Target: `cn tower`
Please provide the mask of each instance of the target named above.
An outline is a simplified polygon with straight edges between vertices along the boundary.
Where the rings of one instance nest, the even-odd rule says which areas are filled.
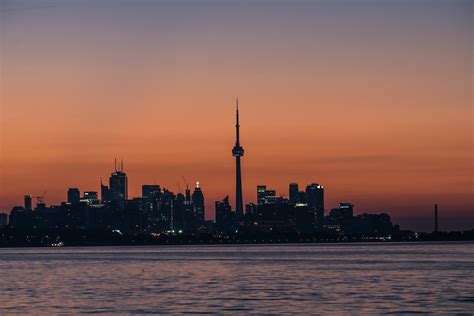
[[[236,216],[239,218],[243,217],[243,203],[242,190],[241,169],[241,163],[240,159],[244,154],[244,149],[240,145],[240,140],[239,127],[240,129],[239,121],[239,117],[238,100],[237,98],[236,103],[237,108],[236,109],[236,142],[234,147],[232,150],[232,154],[236,159]]]

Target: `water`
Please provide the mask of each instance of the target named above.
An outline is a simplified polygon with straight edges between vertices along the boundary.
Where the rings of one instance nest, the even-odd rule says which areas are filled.
[[[474,243],[394,243],[388,244],[241,245],[211,246],[94,247],[76,248],[32,248],[0,249],[0,314],[12,312],[41,314],[52,313],[237,313],[346,313],[414,313],[424,312],[453,313],[470,313],[474,311]]]

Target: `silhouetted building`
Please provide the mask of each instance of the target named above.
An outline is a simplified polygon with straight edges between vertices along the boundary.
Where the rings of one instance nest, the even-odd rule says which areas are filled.
[[[0,213],[0,228],[1,228],[7,225],[8,221],[8,215],[5,213]]]
[[[75,204],[80,202],[80,192],[78,188],[69,188],[68,192],[67,193],[67,202],[71,204]]]
[[[236,215],[239,219],[243,217],[243,202],[242,189],[241,168],[241,157],[244,156],[244,150],[242,146],[241,148],[240,141],[239,127],[240,129],[239,121],[239,117],[238,100],[237,98],[236,121],[236,142],[234,147],[232,151],[233,156],[236,158]]]
[[[128,179],[126,173],[123,172],[123,163],[121,163],[121,170],[116,170],[111,175],[109,179],[109,193],[110,201],[115,202],[119,208],[124,208],[125,202],[128,198]]]
[[[110,192],[109,187],[103,184],[102,181],[102,177],[101,179],[101,184],[100,182],[101,190],[101,202],[104,204],[110,202]]]
[[[323,186],[318,184],[314,183],[307,186],[306,189],[306,202],[309,208],[312,209],[315,215],[315,227],[317,231],[322,231],[324,222],[324,191]]]
[[[32,209],[32,199],[31,194],[30,196],[29,194],[24,196],[24,209],[28,211],[31,211]]]
[[[197,225],[200,226],[204,224],[205,218],[205,209],[204,196],[201,188],[199,182],[197,182],[194,191],[192,195],[192,201],[194,205],[196,221],[197,221]]]
[[[435,204],[434,209],[434,232],[438,232],[439,231],[438,228],[439,230],[438,223],[438,206],[439,205]]]
[[[390,236],[393,232],[394,228],[391,222],[390,216],[384,213],[380,214],[364,214],[357,216],[352,219],[352,224],[350,228],[345,232],[351,234],[359,234],[369,236],[381,236],[386,237]]]
[[[275,203],[277,197],[276,196],[276,191],[274,190],[267,190],[266,185],[258,185],[257,188],[257,205],[260,206],[264,204],[271,204]]]
[[[83,196],[81,200],[81,202],[84,202],[90,205],[95,205],[99,204],[98,192],[94,191],[85,191]]]
[[[229,197],[227,196],[221,201],[215,202],[216,224],[216,230],[223,232],[229,232],[233,230],[234,222],[234,214],[231,209],[229,202]]]
[[[253,203],[250,203],[246,205],[246,217],[250,220],[254,220],[255,216],[257,212],[257,205]]]
[[[298,197],[299,187],[297,183],[291,183],[289,186],[289,202],[294,205],[297,203],[298,203]]]
[[[257,205],[262,205],[264,202],[266,190],[266,186],[264,185],[258,185],[257,188]]]
[[[339,232],[348,232],[351,230],[353,215],[353,204],[345,202],[340,203],[338,208],[335,208],[331,210],[329,215],[326,220],[326,224],[325,226],[328,231]]]
[[[305,204],[307,203],[306,192],[304,191],[299,191],[297,195],[297,203]]]
[[[314,232],[315,228],[315,218],[313,209],[309,207],[307,203],[297,203],[295,206],[295,227],[298,232],[303,233],[310,233]]]
[[[142,185],[142,197],[150,199],[159,197],[161,193],[161,189],[160,185]]]

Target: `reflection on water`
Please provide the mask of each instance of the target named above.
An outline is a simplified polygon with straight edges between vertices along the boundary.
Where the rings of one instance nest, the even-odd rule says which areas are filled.
[[[54,313],[72,312],[143,313],[220,313],[225,312],[258,313],[309,312],[314,313],[343,312],[374,313],[427,312],[456,313],[474,311],[474,243],[423,243],[393,244],[260,245],[116,247],[0,249],[0,314],[7,312]]]

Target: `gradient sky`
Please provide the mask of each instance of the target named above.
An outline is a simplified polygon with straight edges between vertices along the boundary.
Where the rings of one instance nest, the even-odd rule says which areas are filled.
[[[386,211],[404,228],[432,230],[433,203],[440,204],[441,229],[474,228],[473,133],[473,1],[445,0],[407,1],[150,1],[141,0],[55,1],[18,1],[0,0],[1,46],[1,153],[0,209],[8,212],[12,206],[22,204],[23,194],[39,195],[47,189],[46,203],[51,204],[65,200],[68,187],[99,191],[100,177],[107,178],[113,168],[114,157],[123,157],[129,178],[129,196],[140,196],[141,184],[156,182],[173,191],[178,191],[176,182],[184,175],[189,182],[200,181],[206,198],[206,218],[214,218],[214,202],[229,193],[234,204],[234,160],[231,155],[234,138],[235,97],[239,96],[241,108],[241,142],[246,151],[243,163],[244,202],[256,202],[256,184],[265,184],[286,196],[288,183],[297,182],[303,187],[314,181],[324,185],[328,210],[344,200],[355,204],[355,213]]]

